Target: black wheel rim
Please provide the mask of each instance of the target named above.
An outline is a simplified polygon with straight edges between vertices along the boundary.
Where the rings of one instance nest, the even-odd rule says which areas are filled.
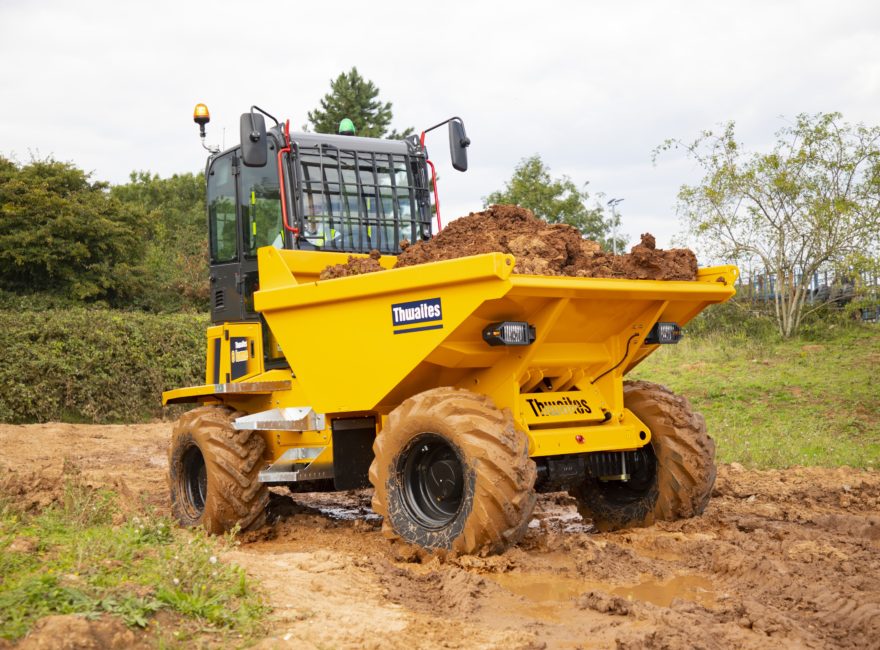
[[[207,493],[207,475],[205,461],[200,449],[196,446],[191,446],[184,454],[182,461],[182,486],[187,508],[194,516],[200,516],[204,510]]]
[[[457,450],[445,439],[437,434],[427,433],[416,437],[400,456],[398,463],[398,477],[402,488],[403,504],[411,519],[426,529],[435,530],[441,529],[453,522],[463,506],[464,466]]]

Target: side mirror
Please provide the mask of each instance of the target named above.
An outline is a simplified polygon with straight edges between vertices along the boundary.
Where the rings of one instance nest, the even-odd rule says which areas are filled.
[[[240,139],[243,164],[249,167],[262,167],[266,165],[268,160],[268,151],[265,121],[263,115],[253,112],[240,115]]]
[[[452,162],[452,166],[457,170],[462,172],[466,171],[468,167],[467,154],[467,147],[472,143],[466,135],[463,123],[459,119],[453,118],[449,123],[450,154]]]

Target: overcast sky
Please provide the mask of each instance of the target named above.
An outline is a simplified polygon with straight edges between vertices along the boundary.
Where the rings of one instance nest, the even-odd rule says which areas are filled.
[[[328,89],[331,79],[354,66],[381,89],[381,98],[393,102],[395,127],[423,128],[455,114],[463,117],[471,140],[469,172],[460,175],[449,167],[445,133],[427,141],[441,173],[441,205],[446,219],[480,209],[483,197],[504,185],[518,161],[538,152],[555,175],[565,174],[607,199],[621,198],[622,229],[634,243],[641,232],[651,231],[664,247],[679,230],[674,201],[680,184],[698,179],[694,165],[673,153],[651,163],[651,150],[667,137],[689,138],[724,121],[734,119],[747,146],[767,147],[784,120],[802,112],[841,111],[849,121],[880,124],[880,3],[868,1],[665,2],[661,1],[571,2],[343,2],[186,1],[164,2],[0,0],[0,154],[25,162],[34,154],[73,162],[102,181],[125,182],[131,170],[149,170],[164,176],[203,169],[205,159],[191,115],[195,103],[204,101],[211,110],[208,141],[235,145],[239,114],[255,103],[298,128]]]

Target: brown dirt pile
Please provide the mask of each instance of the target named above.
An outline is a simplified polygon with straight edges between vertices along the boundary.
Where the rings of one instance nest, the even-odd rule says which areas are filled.
[[[127,628],[123,622],[117,618],[106,616],[95,619],[74,615],[53,615],[38,621],[28,636],[16,647],[20,650],[99,650],[103,648],[124,648],[145,649],[153,647],[143,633],[138,634]]]
[[[404,241],[395,268],[494,252],[513,254],[516,259],[515,273],[536,275],[663,280],[696,280],[697,261],[693,252],[687,249],[660,250],[656,248],[655,239],[651,234],[643,234],[640,243],[632,248],[629,254],[615,255],[601,250],[598,243],[583,239],[577,229],[565,224],[549,224],[535,216],[530,210],[512,205],[493,205],[485,211],[474,213],[451,222],[431,240],[410,245]],[[321,280],[381,270],[378,260],[378,252],[374,251],[369,258],[350,257],[347,264],[329,267],[321,274]]]
[[[381,255],[379,251],[375,249],[370,252],[369,257],[364,258],[362,257],[349,256],[348,263],[329,266],[321,272],[320,279],[324,280],[363,274],[384,270],[379,261]]]

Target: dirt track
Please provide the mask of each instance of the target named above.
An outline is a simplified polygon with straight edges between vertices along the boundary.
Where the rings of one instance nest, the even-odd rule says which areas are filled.
[[[344,648],[677,648],[880,647],[880,474],[842,469],[798,469],[758,472],[735,466],[721,467],[714,497],[703,518],[618,533],[594,533],[563,494],[541,496],[528,535],[521,545],[497,557],[421,558],[413,551],[385,541],[370,507],[369,492],[273,497],[273,507],[281,516],[275,525],[249,537],[229,557],[259,579],[276,612],[260,648]],[[43,505],[56,496],[65,455],[76,461],[92,484],[113,487],[136,502],[140,495],[166,513],[165,450],[170,424],[102,426],[47,424],[22,426],[0,425],[0,476],[32,486],[20,499]]]

